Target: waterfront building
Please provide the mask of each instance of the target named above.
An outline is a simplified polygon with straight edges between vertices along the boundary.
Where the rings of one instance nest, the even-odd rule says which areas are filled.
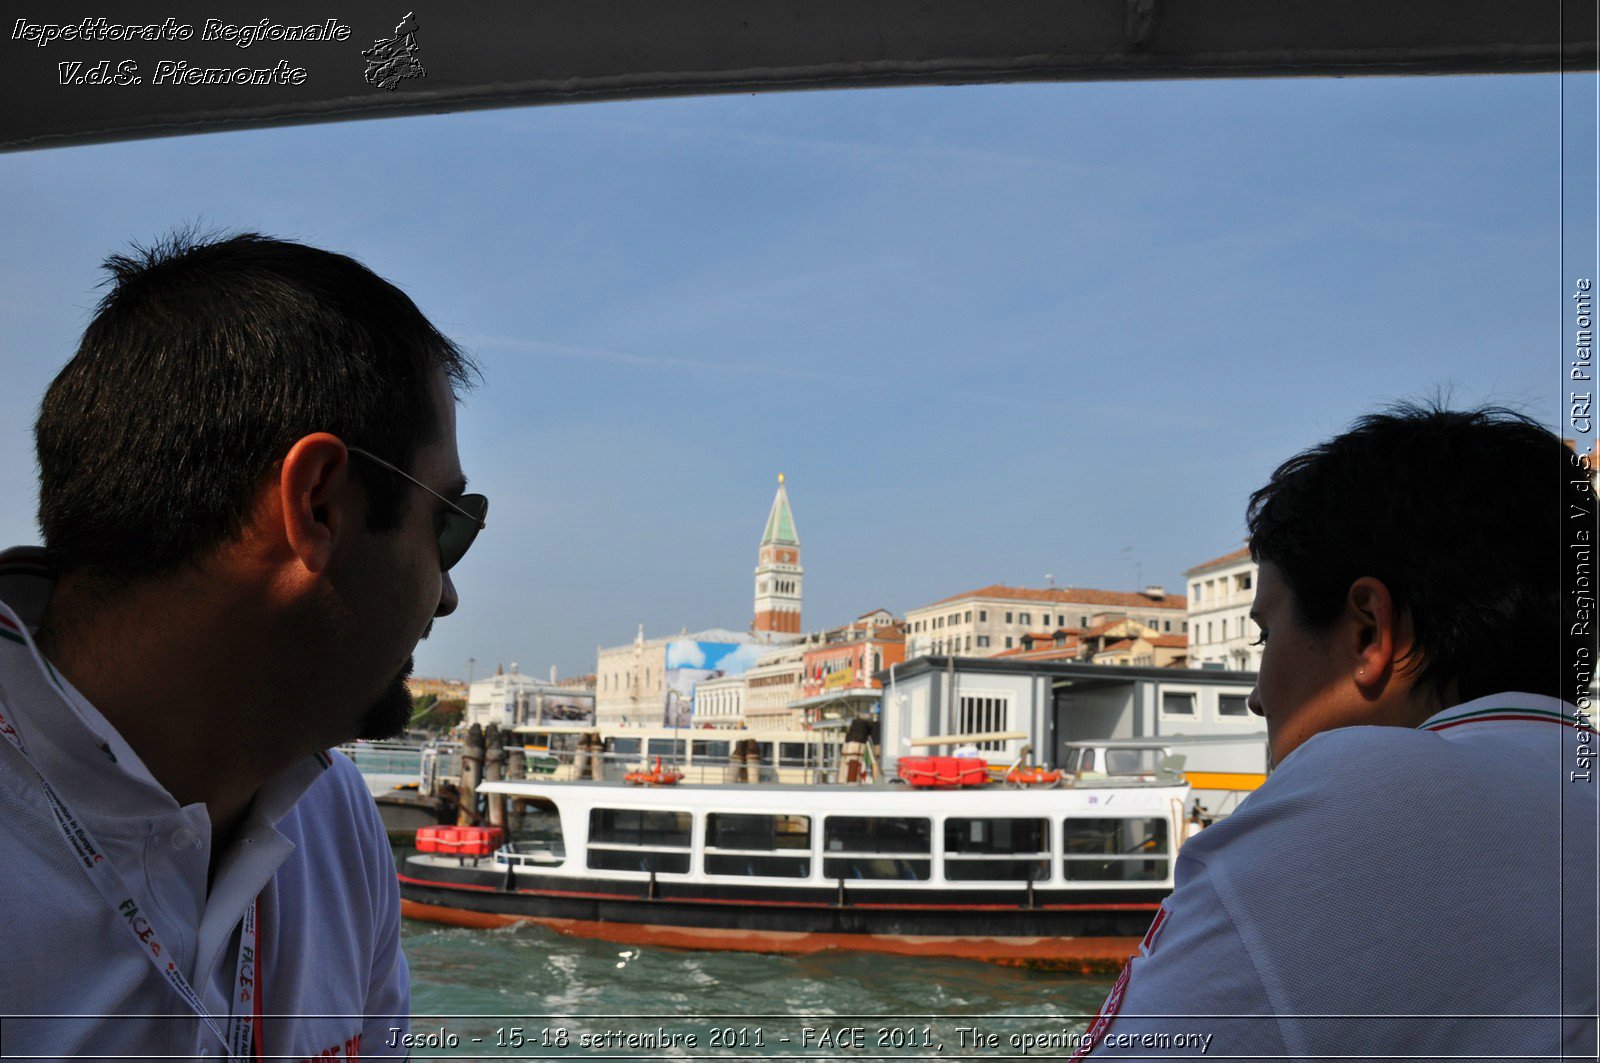
[[[765,640],[748,632],[713,629],[690,633],[686,630],[667,638],[645,639],[643,625],[639,625],[634,642],[619,646],[597,648],[596,684],[597,723],[603,726],[660,726],[665,717],[669,672],[668,649],[674,643],[751,646],[765,645]]]
[[[1079,634],[1079,659],[1088,662],[1126,666],[1161,667],[1184,667],[1187,662],[1188,636],[1183,634],[1163,634],[1149,625],[1130,620],[1114,620],[1099,624]]]
[[[1227,807],[1264,778],[1266,749],[1263,721],[1248,710],[1247,700],[1256,678],[1254,673],[990,657],[924,657],[878,676],[888,684],[880,720],[881,747],[885,770],[892,776],[900,757],[950,753],[956,743],[932,747],[918,741],[935,737],[1015,732],[1020,737],[973,743],[991,764],[1014,762],[1031,745],[1030,760],[1062,767],[1071,743],[1159,738],[1184,749],[1190,781],[1214,810],[1226,799]]]
[[[785,477],[779,473],[777,489],[758,550],[758,563],[754,575],[754,632],[774,635],[797,635],[801,630],[803,568],[800,562],[800,543],[785,484]]]
[[[1078,635],[1065,629],[1059,629],[1052,632],[1030,632],[1019,637],[1017,645],[1011,649],[1001,651],[990,656],[1018,660],[1078,660],[1080,656],[1080,646]]]
[[[993,585],[945,598],[906,612],[907,659],[930,654],[956,654],[994,656],[1020,647],[1023,636],[1053,640],[1059,631],[1069,635],[1110,620],[1133,619],[1160,634],[1185,634],[1187,604],[1183,596],[1166,594],[1162,587],[1153,585],[1138,593],[1079,588],[1055,588],[1038,589]]]
[[[776,649],[762,656],[754,667],[745,672],[744,713],[747,727],[751,730],[786,730],[798,728],[802,721],[802,713],[790,704],[800,698],[804,674],[805,644],[793,644]]]
[[[746,687],[746,675],[738,674],[700,681],[694,688],[693,722],[696,727],[708,726],[716,728],[741,728],[745,726],[744,698]]]
[[[559,684],[553,677],[543,680],[521,673],[514,661],[509,672],[499,667],[493,676],[471,683],[462,722],[463,726],[498,724],[503,730],[528,724],[588,724],[594,722],[595,700],[592,691]]]
[[[1253,603],[1259,566],[1251,560],[1248,548],[1241,548],[1190,569],[1184,574],[1189,584],[1189,642],[1188,651],[1190,666],[1198,668],[1254,671],[1260,664],[1259,628],[1248,616]]]
[[[790,708],[799,711],[803,723],[812,724],[834,721],[847,721],[860,716],[876,716],[882,686],[875,674],[905,660],[905,635],[890,612],[880,609],[864,615],[850,624],[826,631],[806,644],[802,657],[802,679],[799,699]]]

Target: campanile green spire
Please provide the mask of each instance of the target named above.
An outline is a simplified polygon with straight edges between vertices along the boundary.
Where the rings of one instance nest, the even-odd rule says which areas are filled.
[[[778,476],[778,488],[769,515],[761,542],[762,546],[781,544],[790,545],[798,545],[799,541],[790,504],[785,485],[785,477],[781,472]]]
[[[769,635],[794,635],[799,633],[802,603],[803,569],[800,562],[800,544],[785,484],[785,477],[779,473],[778,488],[771,507],[758,553],[758,565],[755,571],[755,615],[751,630]]]

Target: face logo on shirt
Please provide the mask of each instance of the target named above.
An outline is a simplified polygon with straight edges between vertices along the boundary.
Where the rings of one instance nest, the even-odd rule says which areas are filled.
[[[1081,1045],[1072,1058],[1073,1063],[1087,1056],[1098,1043],[1120,1010],[1131,976],[1131,958],[1124,966],[1115,984],[1099,1012],[1084,1033]]]
[[[1121,971],[1117,980],[1102,1007],[1083,1035],[1080,1047],[1072,1058],[1074,1062],[1087,1056],[1098,1043],[1120,1010],[1131,976],[1132,958]],[[1139,947],[1140,955],[1149,956],[1153,950],[1168,916],[1168,911],[1163,905],[1158,911]]]

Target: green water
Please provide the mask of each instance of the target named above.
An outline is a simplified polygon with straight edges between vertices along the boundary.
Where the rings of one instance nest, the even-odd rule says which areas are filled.
[[[412,1058],[543,1059],[778,1058],[787,1057],[859,1059],[1023,1056],[1069,1057],[1064,1035],[1082,1030],[1110,989],[1110,982],[968,961],[835,952],[803,957],[645,948],[572,938],[533,925],[485,932],[406,921],[403,937],[412,975],[414,1030],[454,1044],[414,1046]],[[995,1044],[968,1034],[963,1048],[961,1028],[977,1028]],[[1034,1038],[1033,1042],[1012,1044],[1012,1036]],[[628,1044],[627,1037],[657,1039]]]

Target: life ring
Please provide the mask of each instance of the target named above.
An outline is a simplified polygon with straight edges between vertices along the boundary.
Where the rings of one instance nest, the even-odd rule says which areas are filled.
[[[624,778],[627,783],[638,785],[673,785],[681,781],[684,777],[683,772],[662,768],[661,758],[657,757],[654,770],[648,771],[636,771],[627,773]]]
[[[1006,781],[1009,785],[1021,787],[1034,786],[1055,786],[1060,780],[1063,774],[1059,771],[1038,768],[1013,768],[1006,774]]]

